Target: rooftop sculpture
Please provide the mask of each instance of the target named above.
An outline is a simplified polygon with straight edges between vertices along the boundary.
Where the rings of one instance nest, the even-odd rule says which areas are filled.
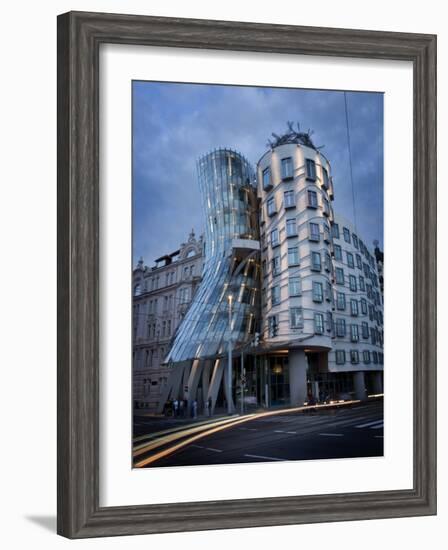
[[[268,140],[267,146],[268,146],[272,149],[278,146],[285,144],[294,143],[304,145],[308,147],[312,148],[318,151],[325,146],[315,146],[311,138],[314,132],[310,129],[306,132],[302,132],[300,129],[300,124],[301,123],[297,122],[297,130],[294,129],[293,122],[289,121],[288,120],[287,125],[288,129],[286,133],[280,136],[274,133],[272,133],[274,140]]]

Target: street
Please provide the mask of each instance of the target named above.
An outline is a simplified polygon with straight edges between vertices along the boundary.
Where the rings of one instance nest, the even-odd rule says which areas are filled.
[[[273,411],[258,413],[241,417],[237,416],[199,422],[170,420],[158,424],[164,429],[156,434],[148,432],[150,425],[153,431],[157,423],[149,419],[145,431],[145,423],[140,416],[134,444],[134,467],[157,467],[299,460],[383,456],[383,400],[374,400],[369,402],[337,407],[320,407],[303,411],[277,413]]]

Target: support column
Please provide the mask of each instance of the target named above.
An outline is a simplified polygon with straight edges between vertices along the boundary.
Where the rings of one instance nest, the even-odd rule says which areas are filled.
[[[196,359],[195,359],[192,366],[187,383],[188,387],[188,401],[189,411],[192,402],[196,399],[197,390],[200,378],[203,363]]]
[[[304,350],[290,350],[288,355],[289,365],[290,402],[292,406],[302,406],[306,400],[307,394],[307,372],[308,362]]]
[[[175,399],[179,398],[179,391],[182,380],[186,367],[190,363],[186,362],[180,362],[175,364],[171,367],[171,371],[166,385],[163,392],[161,393],[159,402],[157,406],[157,413],[162,413],[164,408],[165,404],[171,396],[171,398]]]
[[[211,399],[210,415],[213,415],[217,397],[219,389],[223,376],[223,360],[218,358],[215,362],[212,376],[207,396],[207,399]]]
[[[375,371],[373,374],[373,389],[375,394],[379,394],[383,393],[383,371]]]
[[[364,371],[357,371],[353,373],[354,387],[355,395],[355,399],[366,400],[367,396],[365,385],[365,378]]]
[[[228,358],[224,358],[226,359],[223,359],[224,367],[224,390],[227,403],[230,403],[230,407],[227,408],[229,409],[231,413],[235,413],[235,408],[233,400],[232,393],[230,392],[229,394],[229,375],[228,362]]]

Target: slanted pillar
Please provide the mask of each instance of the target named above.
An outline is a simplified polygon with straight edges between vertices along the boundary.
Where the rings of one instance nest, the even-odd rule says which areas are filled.
[[[188,381],[187,380],[188,391],[187,398],[188,396],[188,401],[189,411],[192,402],[196,399],[197,390],[200,378],[200,376],[203,364],[197,358],[193,362],[191,370],[189,374]]]
[[[288,355],[289,369],[290,402],[292,406],[302,406],[306,400],[307,394],[307,373],[308,361],[304,351],[302,350],[290,350]]]
[[[365,378],[364,371],[357,371],[353,373],[355,399],[362,400],[367,400],[367,394],[365,386]]]
[[[222,359],[217,359],[215,362],[207,396],[207,399],[211,399],[210,415],[213,415],[216,403],[216,401],[219,389],[223,376],[223,368],[224,364]]]

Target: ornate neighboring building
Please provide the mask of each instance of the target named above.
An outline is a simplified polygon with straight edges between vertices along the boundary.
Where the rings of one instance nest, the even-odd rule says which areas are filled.
[[[133,272],[133,397],[134,409],[155,411],[161,399],[161,394],[167,383],[169,376],[169,368],[162,363],[172,343],[174,335],[185,315],[201,281],[203,258],[203,236],[196,240],[193,230],[186,243],[182,243],[179,249],[156,260],[153,267],[145,266],[142,258]]]

